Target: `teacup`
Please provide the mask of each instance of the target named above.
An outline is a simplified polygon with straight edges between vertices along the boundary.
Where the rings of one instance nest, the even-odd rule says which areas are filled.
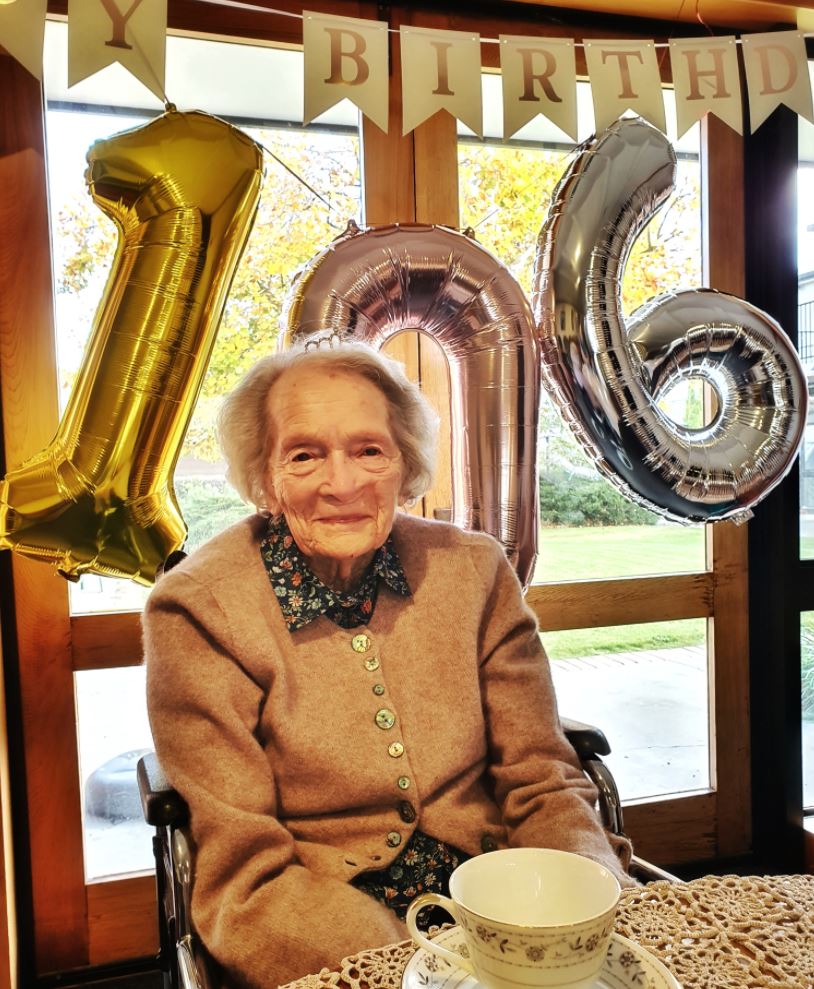
[[[452,874],[449,886],[451,898],[432,893],[421,895],[412,902],[405,918],[412,937],[423,949],[473,974],[486,989],[517,989],[522,986],[591,989],[605,961],[621,887],[611,872],[591,859],[572,853],[548,849],[520,848],[494,851],[465,861]],[[450,913],[463,932],[468,958],[431,941],[416,928],[416,916],[421,907],[439,905]]]

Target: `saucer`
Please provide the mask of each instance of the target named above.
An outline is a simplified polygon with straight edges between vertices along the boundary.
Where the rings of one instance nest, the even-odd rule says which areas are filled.
[[[612,934],[605,962],[597,980],[593,984],[593,989],[682,989],[677,980],[658,959],[635,942],[617,934]],[[474,976],[419,947],[407,964],[402,978],[402,989],[477,989],[482,985]],[[464,944],[463,934],[457,926],[439,933],[433,940],[458,953]]]

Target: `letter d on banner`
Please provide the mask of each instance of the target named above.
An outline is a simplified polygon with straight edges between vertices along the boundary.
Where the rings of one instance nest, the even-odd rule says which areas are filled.
[[[797,31],[745,35],[741,38],[742,50],[749,100],[751,133],[753,133],[781,103],[812,122],[812,96],[808,70],[804,35]]]
[[[309,11],[303,11],[304,77],[304,125],[308,123],[344,98],[348,99],[384,132],[388,130],[388,51],[387,26],[385,22],[342,17]]]

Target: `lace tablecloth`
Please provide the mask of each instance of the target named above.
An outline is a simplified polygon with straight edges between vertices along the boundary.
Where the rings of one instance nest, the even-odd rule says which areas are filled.
[[[749,877],[709,876],[687,883],[656,882],[623,892],[616,924],[616,931],[635,940],[662,960],[686,989],[814,989],[814,876]],[[400,989],[403,969],[415,950],[411,940],[367,951],[343,960],[337,971],[326,970],[289,984],[285,989],[324,989],[331,986],[354,989]]]

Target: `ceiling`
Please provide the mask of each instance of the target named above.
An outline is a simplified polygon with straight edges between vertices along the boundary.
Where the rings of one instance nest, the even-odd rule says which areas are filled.
[[[728,27],[746,30],[760,30],[784,24],[814,31],[814,0],[799,0],[795,3],[789,3],[782,0],[521,0],[540,6],[549,6],[656,19],[694,23],[701,22],[712,27]]]

